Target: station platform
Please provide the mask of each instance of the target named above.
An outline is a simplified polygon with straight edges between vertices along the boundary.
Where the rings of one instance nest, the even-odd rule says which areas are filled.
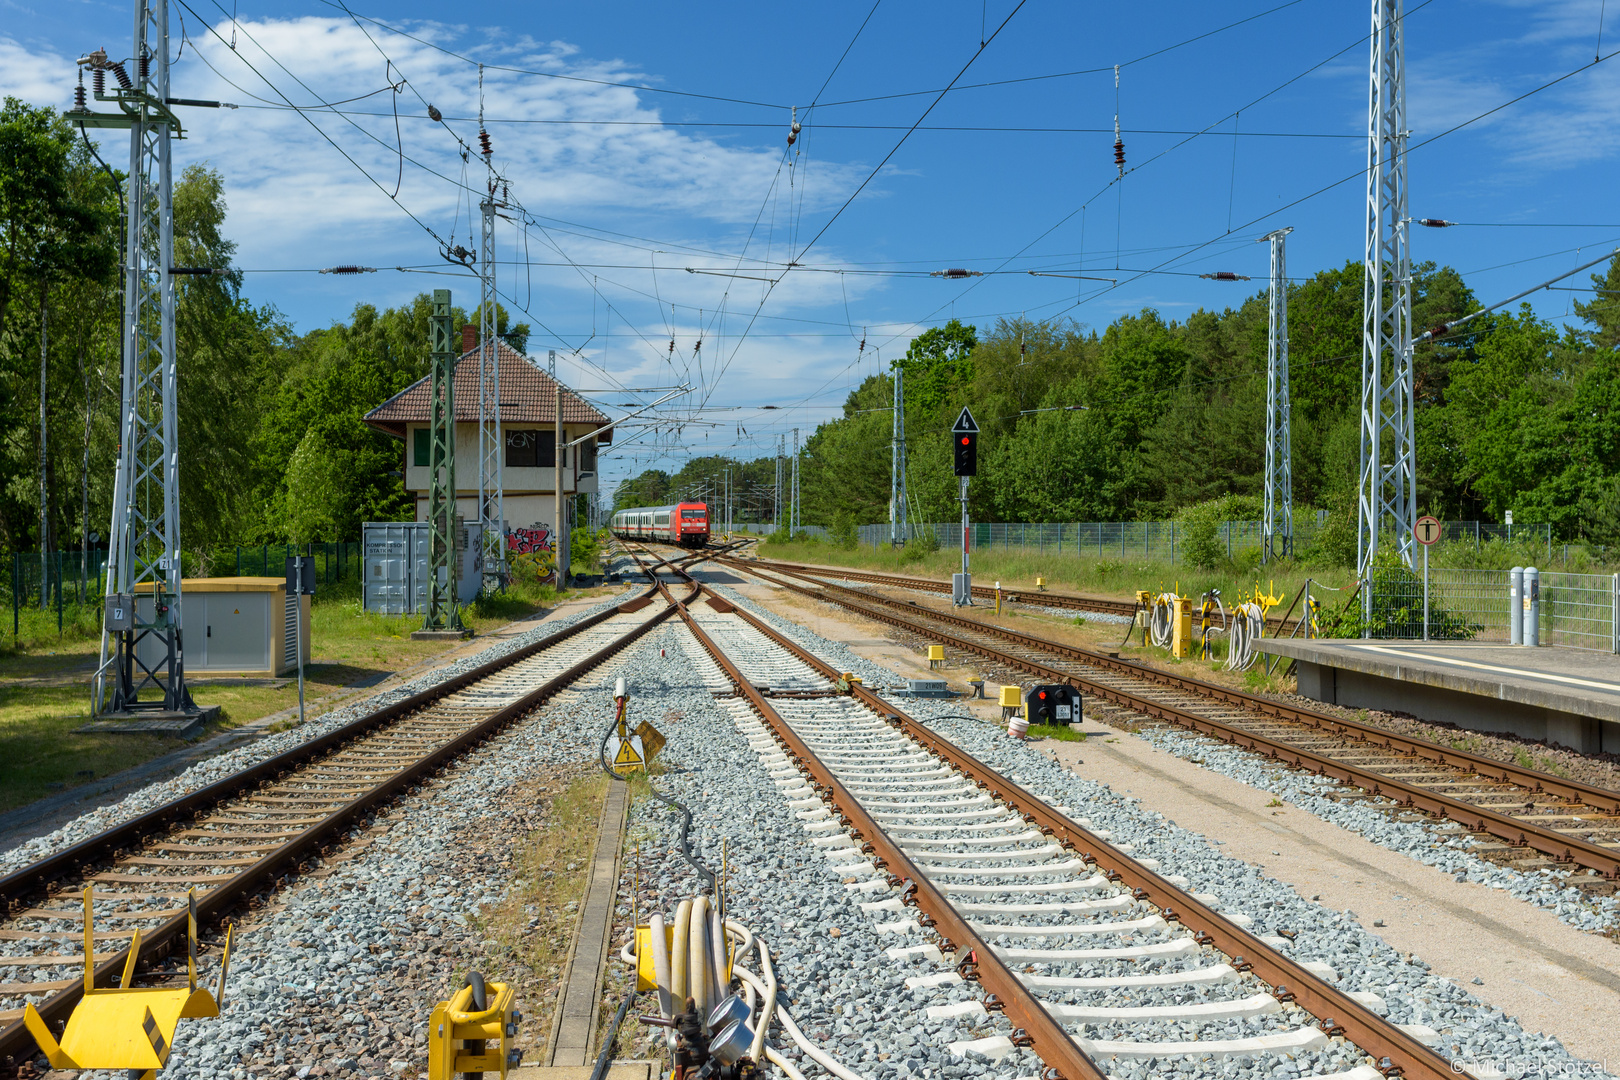
[[[1509,734],[1556,743],[1581,753],[1620,752],[1620,655],[1555,646],[1530,647],[1483,643],[1277,638],[1258,643],[1262,652],[1296,661],[1298,690],[1302,696],[1342,706],[1404,712],[1431,722],[1450,723],[1467,730]]]

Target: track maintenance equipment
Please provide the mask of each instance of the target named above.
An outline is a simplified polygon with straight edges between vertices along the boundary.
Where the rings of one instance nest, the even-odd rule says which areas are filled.
[[[83,893],[84,917],[84,993],[68,1020],[60,1044],[32,1003],[25,1006],[24,1022],[53,1069],[126,1069],[134,1080],[152,1080],[168,1061],[180,1018],[210,1018],[220,1016],[234,927],[228,927],[215,993],[198,987],[196,891],[187,891],[188,946],[186,987],[133,988],[137,961],[140,952],[141,930],[134,930],[119,988],[97,989],[94,984],[94,946],[92,886],[86,886]]]
[[[1183,660],[1189,656],[1192,639],[1192,618],[1190,598],[1180,596],[1173,592],[1160,594],[1152,600],[1150,625],[1153,645],[1168,649],[1173,657]]]
[[[480,973],[474,972],[467,977],[466,985],[451,998],[435,1005],[430,1018],[428,1052],[428,1080],[449,1080],[457,1074],[496,1072],[504,1079],[508,1071],[521,1061],[521,1053],[512,1044],[522,1015],[514,1010],[514,989],[507,984],[485,981]]]
[[[612,764],[612,770],[621,776],[629,772],[646,771],[646,765],[664,746],[664,738],[656,727],[643,720],[632,730],[625,716],[629,711],[630,693],[624,688],[624,675],[620,675],[612,690],[617,728],[608,739],[608,759]]]
[[[1212,633],[1225,633],[1228,628],[1227,616],[1220,595],[1219,589],[1212,589],[1200,597],[1199,657],[1204,660],[1213,660],[1213,644]],[[1221,623],[1219,627],[1212,626],[1211,614],[1220,614]]]
[[[1231,628],[1231,646],[1225,667],[1229,670],[1244,671],[1251,667],[1259,653],[1256,647],[1264,635],[1265,618],[1268,611],[1282,602],[1283,596],[1262,592],[1257,583],[1252,598],[1238,605],[1233,612],[1234,618]],[[1271,588],[1276,588],[1273,581]]]

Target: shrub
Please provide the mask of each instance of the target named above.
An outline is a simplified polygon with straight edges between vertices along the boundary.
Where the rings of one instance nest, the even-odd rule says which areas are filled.
[[[857,546],[859,539],[858,528],[853,513],[846,510],[838,513],[830,531],[832,540],[836,546],[844,550],[852,550]]]
[[[1228,495],[1183,508],[1175,517],[1181,531],[1180,544],[1182,556],[1186,564],[1205,569],[1212,569],[1227,561],[1226,546],[1220,534],[1220,525],[1227,520],[1257,521],[1263,518],[1263,501],[1260,497]]]

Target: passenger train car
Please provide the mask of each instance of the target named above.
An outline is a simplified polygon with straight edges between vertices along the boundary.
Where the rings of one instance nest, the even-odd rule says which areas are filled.
[[[709,519],[706,504],[689,502],[667,506],[634,508],[614,513],[609,527],[613,535],[622,539],[635,539],[659,541],[698,549],[707,544],[709,537]]]

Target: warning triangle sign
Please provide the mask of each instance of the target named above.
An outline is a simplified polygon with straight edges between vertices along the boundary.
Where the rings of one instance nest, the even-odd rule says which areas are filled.
[[[615,740],[618,744],[614,752],[613,767],[616,772],[634,771],[645,767],[645,759],[639,737],[633,737],[621,740]]]
[[[976,433],[980,430],[968,407],[964,406],[952,429],[953,433]]]

